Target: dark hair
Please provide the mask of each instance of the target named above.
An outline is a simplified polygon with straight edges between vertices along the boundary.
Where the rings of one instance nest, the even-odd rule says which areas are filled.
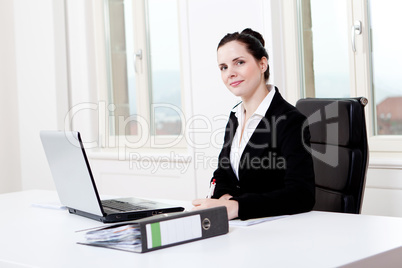
[[[258,61],[263,57],[266,57],[268,61],[268,54],[265,48],[264,49],[265,42],[261,34],[249,28],[245,28],[240,34],[239,32],[229,33],[224,36],[219,43],[217,49],[231,41],[237,41],[243,43],[246,47],[247,51]],[[267,65],[267,69],[264,74],[264,77],[266,81],[269,79],[270,74],[269,69],[269,65]]]

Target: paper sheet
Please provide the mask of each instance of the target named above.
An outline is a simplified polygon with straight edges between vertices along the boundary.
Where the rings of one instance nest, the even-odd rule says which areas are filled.
[[[283,218],[288,217],[288,215],[283,215],[279,216],[267,217],[262,218],[258,218],[246,220],[243,221],[239,219],[231,220],[229,221],[229,225],[232,226],[249,226],[257,224],[264,222],[271,221]]]

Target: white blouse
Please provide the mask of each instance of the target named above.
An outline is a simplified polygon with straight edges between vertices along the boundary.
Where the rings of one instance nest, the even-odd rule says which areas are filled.
[[[275,93],[274,87],[270,87],[272,88],[268,94],[260,104],[257,109],[254,113],[248,120],[245,124],[244,132],[240,141],[242,127],[244,123],[245,111],[244,107],[242,103],[234,108],[235,115],[238,121],[238,126],[235,133],[232,144],[230,154],[230,158],[231,166],[238,180],[240,175],[238,173],[241,156],[250,138],[263,117],[264,117],[271,103]]]

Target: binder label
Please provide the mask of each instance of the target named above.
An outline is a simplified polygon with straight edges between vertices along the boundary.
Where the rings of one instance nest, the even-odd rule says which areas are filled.
[[[201,224],[201,219],[200,215],[194,215],[186,217],[180,218],[159,222],[148,224],[146,226],[147,239],[148,249],[154,248],[162,246],[185,241],[202,237]]]

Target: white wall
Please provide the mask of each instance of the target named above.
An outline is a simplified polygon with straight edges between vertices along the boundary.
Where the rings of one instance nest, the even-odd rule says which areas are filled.
[[[13,1],[0,1],[0,32],[2,36],[0,44],[0,119],[2,132],[0,130],[0,169],[2,173],[0,177],[0,193],[4,192],[17,191],[21,189],[20,149],[19,140],[19,118],[17,86],[17,75],[15,43],[14,16],[14,6]]]
[[[366,187],[363,201],[362,214],[391,216],[397,216],[402,217],[402,156],[393,157],[391,154],[385,157],[371,157],[366,180]]]
[[[7,36],[11,39],[4,38],[15,47],[5,50],[1,49],[2,53],[7,53],[10,65],[1,64],[1,68],[9,68],[9,74],[2,70],[2,75],[7,74],[6,80],[11,81],[6,89],[8,98],[0,98],[4,100],[10,99],[2,108],[2,116],[8,116],[1,122],[6,122],[9,133],[2,132],[1,140],[8,149],[1,151],[11,156],[7,163],[8,168],[12,169],[14,174],[8,174],[4,179],[15,188],[30,189],[34,188],[53,189],[53,184],[39,138],[39,131],[43,129],[57,129],[59,120],[63,115],[63,111],[60,110],[66,102],[65,74],[65,62],[63,62],[63,50],[59,50],[60,46],[56,44],[56,37],[62,33],[59,28],[55,28],[58,19],[64,21],[59,13],[62,0],[43,0],[39,1],[21,0],[6,0],[1,2],[1,13],[9,18],[6,24],[0,23],[3,27],[14,31]],[[12,136],[12,139],[5,139],[5,135]],[[12,72],[13,68],[16,72]]]

